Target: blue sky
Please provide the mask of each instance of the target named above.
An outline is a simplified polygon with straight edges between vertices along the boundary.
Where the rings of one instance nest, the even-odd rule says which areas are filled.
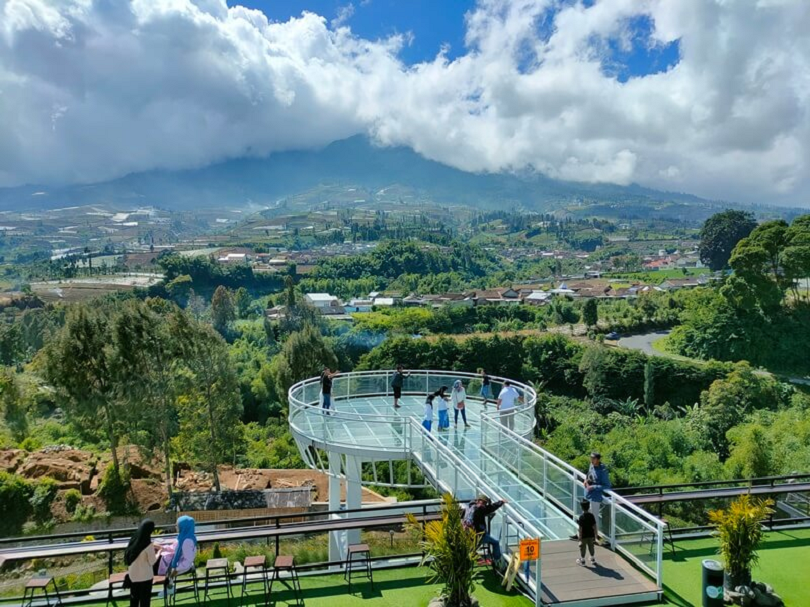
[[[301,15],[304,10],[323,16],[330,22],[351,5],[351,15],[345,22],[358,37],[374,40],[399,33],[410,33],[413,41],[401,51],[400,57],[407,65],[433,59],[444,45],[448,49],[447,56],[451,59],[465,53],[465,14],[475,8],[476,0],[356,0],[350,3],[343,0],[228,0],[229,5],[238,4],[263,11],[272,20],[282,22]],[[606,63],[606,72],[623,82],[630,78],[665,71],[679,60],[679,45],[677,41],[665,46],[649,47],[646,41],[653,26],[648,17],[636,17],[629,24],[634,33],[631,49],[623,48],[616,39],[608,41],[605,50],[609,59]],[[547,26],[538,25],[538,30],[548,37]],[[593,5],[593,0],[585,0],[584,6]],[[553,14],[547,16],[545,23],[551,23]]]
[[[347,22],[355,35],[367,39],[385,38],[393,34],[410,32],[413,36],[412,44],[402,50],[401,59],[410,64],[432,59],[446,43],[450,48],[448,55],[452,58],[464,53],[465,13],[476,5],[474,0],[365,0],[357,0],[352,3],[353,13]],[[286,21],[292,17],[298,17],[304,10],[318,14],[330,21],[349,3],[337,0],[228,0],[229,5],[237,4],[261,10],[273,21]]]

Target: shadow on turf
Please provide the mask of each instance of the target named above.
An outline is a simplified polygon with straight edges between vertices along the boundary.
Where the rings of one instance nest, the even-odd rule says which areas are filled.
[[[689,559],[711,556],[717,556],[718,551],[716,546],[693,549],[682,548],[676,543],[674,556],[671,552],[667,552],[664,557],[664,561],[683,562]],[[806,538],[791,536],[786,533],[781,533],[781,535],[791,538],[772,541],[768,541],[761,546],[758,551],[762,553],[772,550],[810,546],[810,538]]]

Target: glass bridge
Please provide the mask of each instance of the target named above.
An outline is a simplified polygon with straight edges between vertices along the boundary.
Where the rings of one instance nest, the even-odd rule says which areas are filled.
[[[516,549],[520,538],[542,538],[542,551],[550,556],[524,566],[520,580],[537,604],[596,605],[623,605],[660,597],[664,523],[617,495],[609,494],[602,509],[600,529],[610,541],[611,553],[624,571],[616,576],[597,576],[599,584],[583,589],[583,581],[569,580],[571,591],[567,595],[562,583],[555,585],[554,578],[569,579],[553,570],[554,553],[570,569],[578,552],[570,537],[575,534],[579,502],[584,498],[583,474],[533,443],[536,393],[531,386],[509,380],[522,397],[519,405],[508,413],[499,414],[493,401],[486,405],[480,394],[481,376],[459,372],[415,371],[405,379],[399,409],[394,409],[391,382],[394,371],[370,371],[336,375],[333,381],[331,410],[321,408],[319,377],[298,383],[289,390],[289,420],[291,431],[307,464],[330,475],[330,510],[340,509],[340,479],[345,480],[348,509],[360,509],[360,488],[363,484],[406,487],[416,487],[428,484],[465,502],[480,494],[508,502],[493,520],[491,533],[500,539],[506,553]],[[468,428],[454,424],[452,407],[449,403],[450,429],[438,432],[436,410],[431,433],[421,426],[426,395],[446,385],[448,396],[456,379],[466,387]],[[410,462],[407,479],[396,479],[393,471],[398,462]],[[338,558],[352,538],[336,538],[330,547]],[[491,377],[494,399],[506,378]],[[537,592],[539,577],[543,592]]]

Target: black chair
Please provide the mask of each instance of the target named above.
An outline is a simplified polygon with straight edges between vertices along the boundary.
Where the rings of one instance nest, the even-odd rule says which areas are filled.
[[[216,558],[210,559],[206,562],[204,582],[203,604],[206,604],[209,598],[211,586],[216,582],[224,579],[226,590],[228,603],[230,606],[230,601],[232,597],[232,593],[230,575],[230,565],[227,558]]]
[[[108,579],[108,592],[105,607],[108,607],[111,602],[116,603],[113,594],[116,589],[124,589],[124,582],[127,576],[127,572],[112,573]]]
[[[170,584],[170,580],[169,576],[155,576],[154,585],[162,584],[163,588],[164,607],[173,607],[177,602],[177,596],[181,590],[185,590],[191,588],[194,594],[195,605],[200,603],[199,596],[198,579],[195,566],[192,566],[189,570],[175,576],[173,583],[174,587],[173,592],[169,593]],[[185,581],[191,584],[186,584],[181,587],[180,584]]]
[[[240,604],[244,605],[244,600],[247,593],[247,589],[249,569],[253,569],[253,572],[259,574],[264,587],[265,597],[265,605],[268,604],[270,592],[269,582],[266,565],[266,556],[263,555],[245,557],[243,568],[241,597]]]
[[[352,577],[357,575],[370,579],[372,591],[374,587],[370,556],[370,549],[368,544],[353,544],[348,546],[344,577],[348,581],[349,589],[349,593],[351,593]]]
[[[304,605],[303,601],[299,579],[293,556],[280,555],[276,557],[273,568],[272,576],[270,580],[268,595],[272,594],[273,583],[277,581],[285,585],[293,591],[295,595],[297,605]],[[282,578],[281,573],[287,573],[287,578]],[[289,580],[289,585],[286,581]]]
[[[22,607],[32,607],[37,591],[40,591],[44,597],[47,607],[55,607],[63,605],[58,587],[52,577],[33,577],[25,585]],[[48,590],[48,586],[53,586],[54,595],[51,595]],[[53,598],[56,602],[51,602]]]

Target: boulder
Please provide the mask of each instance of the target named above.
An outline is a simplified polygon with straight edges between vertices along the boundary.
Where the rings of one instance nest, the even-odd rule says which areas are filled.
[[[4,450],[0,450],[0,470],[12,473],[16,472],[26,459],[28,455],[26,451],[19,449],[6,449]]]
[[[87,452],[73,449],[57,449],[32,453],[18,469],[18,473],[22,476],[29,479],[52,478],[58,482],[60,489],[79,488],[83,494],[87,495],[91,493],[91,482],[95,473],[95,459],[93,455]]]

